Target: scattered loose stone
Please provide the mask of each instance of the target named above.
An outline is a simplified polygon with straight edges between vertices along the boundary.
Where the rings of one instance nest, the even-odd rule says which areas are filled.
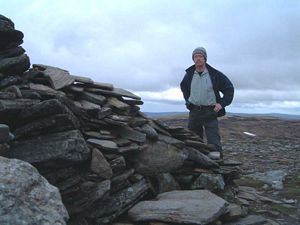
[[[268,171],[264,173],[257,172],[257,173],[246,175],[249,177],[260,180],[261,181],[271,185],[274,188],[279,190],[283,188],[283,182],[286,176],[287,176],[287,172],[283,170],[276,170],[272,171]]]
[[[196,190],[194,191],[176,191],[166,192],[158,195],[156,201],[146,201],[140,202],[131,209],[130,209],[128,214],[130,218],[134,221],[152,221],[150,220],[158,221],[175,223],[188,224],[197,224],[201,225],[208,224],[216,220],[220,216],[226,212],[228,204],[226,201],[219,197],[206,190]]]

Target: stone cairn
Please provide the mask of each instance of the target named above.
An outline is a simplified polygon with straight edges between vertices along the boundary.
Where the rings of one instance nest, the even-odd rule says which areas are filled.
[[[227,200],[205,221],[174,218],[165,215],[161,220],[166,222],[207,224],[216,221],[230,212],[228,201],[235,202],[235,197],[233,191],[232,180],[238,177],[239,171],[237,164],[214,160],[208,158],[211,148],[200,140],[195,134],[184,128],[167,126],[158,120],[148,118],[139,108],[143,103],[139,97],[130,92],[106,83],[95,82],[89,78],[72,75],[66,70],[46,65],[34,64],[30,67],[29,58],[22,47],[23,33],[15,29],[12,20],[0,15],[0,156],[19,159],[30,163],[53,185],[58,187],[64,204],[70,216],[69,224],[85,225],[108,224],[119,220],[121,215],[143,200],[155,198],[159,193],[175,191],[177,197],[186,190],[205,190],[204,197],[216,194]],[[130,218],[126,217],[126,221],[160,220],[156,217],[144,218],[140,215],[135,215],[136,210],[147,214],[143,207],[130,211]],[[181,203],[194,196],[182,195]]]

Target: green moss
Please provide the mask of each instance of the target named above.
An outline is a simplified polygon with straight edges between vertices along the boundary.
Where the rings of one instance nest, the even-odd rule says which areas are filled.
[[[294,199],[298,197],[299,199],[300,195],[300,176],[294,176],[293,178],[287,179],[284,183],[284,188],[281,192],[280,195],[288,199]]]
[[[261,181],[248,177],[241,177],[241,179],[239,179],[235,180],[235,183],[240,186],[247,186],[255,188],[261,188],[265,183]]]
[[[297,209],[296,208],[292,208],[285,205],[279,204],[271,204],[270,206],[272,209],[277,211],[283,214],[289,215],[297,212]]]

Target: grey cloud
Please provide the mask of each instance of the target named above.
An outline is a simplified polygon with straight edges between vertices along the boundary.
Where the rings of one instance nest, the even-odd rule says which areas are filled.
[[[298,24],[300,20],[300,3],[296,1],[255,1],[207,1],[201,0],[177,1],[165,0],[160,2],[147,0],[141,1],[117,1],[107,2],[103,1],[75,2],[71,6],[71,1],[52,2],[48,1],[29,1],[20,6],[24,9],[20,12],[15,9],[16,1],[12,0],[5,5],[11,7],[6,10],[18,29],[24,31],[25,37],[24,46],[33,63],[43,63],[64,68],[77,75],[88,76],[96,81],[112,83],[116,86],[135,91],[148,91],[159,92],[178,86],[184,74],[184,69],[192,64],[191,53],[194,48],[201,45],[207,48],[208,56],[208,63],[225,73],[233,82],[237,91],[236,100],[234,104],[282,101],[286,100],[299,101],[300,78],[299,74],[300,68],[300,28]],[[180,98],[178,102],[163,100],[170,105],[182,103]],[[5,6],[0,5],[5,15]],[[249,90],[252,95],[245,95]],[[274,94],[275,89],[279,94]]]

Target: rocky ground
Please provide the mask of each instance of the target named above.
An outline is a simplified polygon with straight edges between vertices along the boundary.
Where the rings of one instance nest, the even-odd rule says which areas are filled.
[[[241,186],[253,187],[246,190],[249,195],[250,208],[252,212],[274,220],[279,224],[292,225],[300,224],[300,120],[286,120],[269,117],[250,117],[228,116],[220,119],[220,131],[224,148],[224,160],[236,160],[242,162],[241,168],[243,172],[241,179],[237,180],[236,183]],[[164,117],[159,119],[170,125],[187,127],[187,115],[176,116]]]

